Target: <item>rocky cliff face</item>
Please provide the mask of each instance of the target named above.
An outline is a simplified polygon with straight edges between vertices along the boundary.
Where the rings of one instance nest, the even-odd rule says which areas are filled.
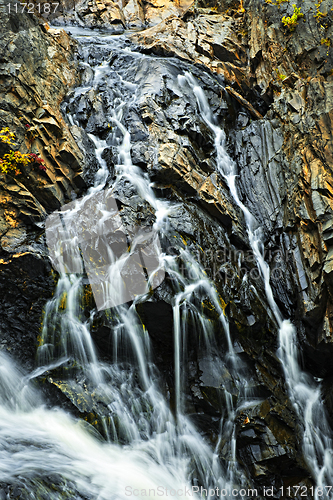
[[[323,379],[324,398],[333,420],[332,370],[333,202],[332,162],[333,146],[331,133],[333,78],[331,7],[328,0],[316,5],[307,0],[301,6],[304,16],[292,32],[280,20],[294,11],[289,2],[278,4],[249,0],[242,6],[236,2],[197,2],[193,5],[162,6],[129,3],[122,9],[114,3],[78,3],[74,14],[69,4],[56,19],[57,24],[74,21],[89,27],[101,26],[119,30],[128,25],[144,26],[148,22],[155,24],[159,7],[163,18],[175,11],[182,15],[169,17],[155,26],[131,36],[132,49],[161,57],[143,59],[141,64],[96,47],[90,57],[101,62],[109,57],[110,66],[140,87],[139,105],[129,109],[125,121],[132,138],[132,161],[147,171],[162,195],[177,203],[178,209],[170,217],[175,239],[196,254],[223,298],[235,342],[251,374],[251,386],[261,402],[238,415],[238,459],[258,484],[312,484],[301,452],[299,423],[288,398],[277,356],[276,325],[266,303],[264,290],[249,246],[244,220],[222,179],[217,175],[214,154],[214,138],[190,99],[179,102],[174,80],[180,69],[192,72],[205,90],[219,122],[227,130],[229,153],[237,161],[242,200],[263,227],[267,260],[271,266],[273,292],[283,313],[297,324],[306,370]],[[41,174],[29,167],[17,178],[2,175],[1,181],[1,345],[25,363],[32,364],[44,304],[55,288],[43,237],[43,222],[47,214],[83,191],[95,167],[87,132],[103,136],[108,127],[107,112],[111,88],[75,96],[74,91],[66,98],[69,88],[80,80],[89,82],[89,68],[79,73],[72,60],[75,50],[81,59],[82,52],[65,32],[48,29],[33,17],[8,13],[6,2],[1,5],[1,85],[0,126],[12,127],[22,152],[36,152],[46,161],[47,171]],[[213,442],[217,436],[220,413],[218,384],[210,378],[200,357],[192,348],[189,363],[188,411],[193,413],[193,419]],[[141,308],[140,314],[151,335],[159,368],[165,373],[172,394],[172,302],[167,280]],[[125,183],[117,190],[124,214],[132,220],[154,218],[148,206],[141,205]],[[108,357],[109,326],[102,314],[96,316],[92,333],[103,356]],[[104,153],[112,176],[116,159],[111,145]],[[66,123],[63,115],[77,111],[79,124]],[[222,442],[220,456],[225,459]],[[62,115],[59,108],[65,97]]]
[[[157,24],[171,16],[177,16],[185,12],[192,3],[190,0],[165,0],[167,1],[155,0],[150,1],[142,0],[125,0],[124,2],[115,0],[96,1],[92,0],[62,0],[56,8],[49,9],[44,7],[45,2],[41,2],[40,17],[57,26],[72,25],[90,28],[102,28],[114,33],[122,33],[126,28],[133,29],[140,29]]]
[[[331,4],[323,2],[318,6],[305,1],[300,8],[304,14],[295,30],[291,31],[282,25],[281,18],[292,14],[293,8],[289,3],[277,4],[250,1],[244,3],[244,11],[238,3],[196,3],[181,19],[169,18],[160,25],[133,36],[133,40],[146,52],[166,56],[173,56],[207,67],[209,71],[222,76],[228,93],[243,106],[243,113],[234,100],[233,106],[239,113],[231,127],[230,148],[239,168],[239,180],[244,202],[261,222],[265,233],[267,257],[272,256],[271,264],[273,289],[280,308],[297,324],[304,358],[304,366],[316,376],[325,378],[323,389],[327,407],[332,411],[331,387],[332,325],[331,241],[332,165],[331,119],[332,107],[332,51],[330,44],[332,17]],[[229,295],[231,312],[246,351],[255,359],[259,378],[281,402],[276,376],[269,360],[274,357],[274,342],[259,320],[257,297],[252,301],[239,283]],[[233,214],[228,203],[210,190],[211,200],[221,213],[231,215],[232,235],[238,234],[237,248],[246,248],[246,239],[236,227],[240,222],[239,214]],[[260,458],[252,458],[247,446],[246,460],[254,463],[255,474],[264,474]],[[281,409],[263,415],[270,429],[276,415],[282,416]],[[254,311],[254,325],[249,326],[244,317]],[[285,413],[283,419],[290,436],[292,427]],[[196,189],[201,195],[207,185],[206,181]],[[251,304],[247,313],[244,304]]]

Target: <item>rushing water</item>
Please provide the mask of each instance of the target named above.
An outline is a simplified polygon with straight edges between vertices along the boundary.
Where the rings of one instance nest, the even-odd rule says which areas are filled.
[[[185,245],[177,244],[178,256],[169,254],[156,245],[159,255],[153,274],[166,273],[173,278],[174,384],[174,404],[171,404],[152,356],[149,336],[138,315],[137,308],[150,294],[138,294],[130,304],[118,304],[106,313],[112,333],[113,363],[101,362],[90,333],[96,310],[87,317],[83,312],[85,277],[77,245],[76,220],[79,214],[93,203],[94,225],[99,236],[106,234],[108,222],[114,214],[105,201],[121,190],[124,181],[131,184],[136,196],[148,203],[155,213],[154,229],[163,241],[174,236],[168,217],[178,208],[174,203],[156,197],[148,175],[132,163],[130,134],[124,123],[125,112],[138,98],[136,85],[111,69],[109,62],[94,64],[89,57],[89,46],[100,43],[134,59],[148,57],[126,50],[125,37],[104,37],[101,42],[88,32],[77,30],[86,57],[82,64],[87,76],[83,87],[76,90],[70,101],[78,108],[79,97],[89,92],[98,94],[102,86],[116,84],[121,90],[109,106],[110,131],[107,138],[101,139],[90,133],[98,165],[94,183],[85,197],[66,206],[60,215],[66,239],[52,257],[57,259],[65,247],[74,267],[70,270],[58,260],[57,265],[63,266],[54,296],[47,304],[38,356],[38,369],[26,376],[2,353],[0,371],[1,419],[0,476],[2,482],[20,489],[21,498],[62,498],[125,499],[133,496],[218,497],[218,491],[225,491],[224,498],[232,498],[231,489],[251,486],[236,460],[235,419],[239,410],[255,400],[248,385],[246,367],[234,349],[221,299],[199,263]],[[284,320],[274,300],[269,281],[269,268],[264,260],[261,230],[252,215],[240,200],[236,186],[236,167],[225,151],[225,132],[217,125],[202,89],[189,73],[178,75],[177,84],[185,95],[193,93],[198,103],[198,111],[214,135],[217,165],[220,173],[226,180],[235,201],[244,213],[250,242],[264,282],[268,303],[274,313],[279,330],[280,343],[279,356],[283,365],[291,399],[304,426],[304,453],[318,486],[332,482],[331,442],[325,415],[320,404],[319,388],[300,368],[297,359],[295,331],[290,322]],[[221,384],[222,393],[220,432],[215,448],[203,438],[186,413],[186,352],[189,318],[191,322],[191,335],[197,335],[203,361],[210,372]],[[56,408],[51,410],[44,405],[41,395],[32,387],[32,380],[44,374],[48,375],[51,382],[61,387],[72,398],[77,395],[76,404],[83,412],[92,413],[95,427]],[[227,347],[223,355],[218,348],[212,324],[205,315],[203,302],[206,298],[213,304]],[[115,168],[115,180],[110,184],[108,167],[102,153],[110,144],[117,149],[118,163]],[[107,272],[113,283],[119,281],[119,262],[113,248],[109,245]],[[102,289],[103,305],[115,304],[115,288],[106,282]],[[78,116],[73,112],[66,116],[72,125],[79,124]],[[219,459],[222,439],[226,444],[223,449],[224,465]],[[124,259],[131,258],[132,249]]]

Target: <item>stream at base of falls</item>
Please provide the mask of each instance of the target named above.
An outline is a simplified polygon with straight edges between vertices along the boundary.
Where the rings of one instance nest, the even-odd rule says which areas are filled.
[[[278,357],[282,365],[290,399],[303,431],[303,454],[316,486],[314,498],[320,498],[320,488],[333,483],[332,443],[330,430],[320,396],[320,386],[301,369],[298,359],[296,332],[290,321],[284,320],[274,299],[271,287],[269,266],[264,259],[263,235],[260,228],[242,201],[237,186],[237,167],[227,153],[225,133],[216,119],[194,69],[188,64],[169,57],[162,67],[154,63],[161,59],[136,52],[125,35],[115,36],[73,28],[68,28],[80,44],[81,86],[72,91],[63,106],[64,115],[74,134],[83,128],[93,154],[94,175],[91,186],[83,198],[73,200],[55,213],[61,223],[60,233],[63,239],[54,244],[53,263],[60,275],[54,296],[46,305],[36,368],[31,374],[23,373],[7,355],[1,353],[0,380],[1,407],[0,448],[0,498],[45,499],[93,499],[106,500],[138,497],[211,498],[260,497],[247,472],[237,460],[236,437],[236,418],[242,410],[259,402],[261,397],[251,385],[249,369],[231,335],[224,302],[199,261],[177,234],[170,220],[181,206],[167,197],[134,156],[139,158],[144,152],[133,151],[127,117],[143,109],[156,79],[167,80],[174,101],[193,108],[213,138],[217,173],[226,183],[232,197],[245,219],[248,241],[256,260],[264,286],[265,294],[279,333]],[[133,256],[142,233],[134,233],[125,257],[119,258],[116,246],[109,243],[110,223],[118,209],[125,228],[131,226],[124,206],[126,199],[133,213],[140,207],[151,214],[150,220],[143,218],[137,224],[152,234],[151,247],[157,256],[144,292],[135,294],[131,301],[119,303],[119,289],[113,284],[121,282],[120,266]],[[163,280],[168,275],[173,317],[173,391],[169,390],[155,359],[148,328],[142,323],[138,311]],[[187,372],[189,339],[196,347],[199,361],[219,389],[220,407],[217,438],[212,441],[202,434],[189,411],[188,392],[189,376]],[[93,323],[99,313],[95,307],[86,315],[84,303],[86,286],[94,268],[103,269],[105,278],[98,290],[98,299],[111,332],[110,345],[112,361],[100,357],[91,334]],[[45,377],[61,389],[90,420],[78,418],[56,406],[50,408],[36,380]],[[86,222],[94,236],[82,238],[78,233]],[[208,302],[214,311],[215,323],[206,313]],[[106,151],[111,151],[113,156],[112,173]],[[60,258],[65,252],[72,265]],[[78,248],[78,240],[89,243]],[[134,134],[144,134],[138,127]],[[118,199],[117,207],[110,202]],[[145,85],[140,84],[145,74]]]

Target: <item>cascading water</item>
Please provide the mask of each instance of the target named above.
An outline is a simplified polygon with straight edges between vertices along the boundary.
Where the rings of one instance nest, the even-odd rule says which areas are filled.
[[[217,166],[221,175],[226,181],[236,203],[243,212],[247,227],[248,239],[264,283],[267,300],[277,322],[279,334],[279,345],[278,356],[282,364],[291,401],[304,428],[303,441],[303,449],[304,457],[317,487],[312,491],[316,499],[328,493],[329,498],[333,497],[332,493],[324,489],[325,486],[330,487],[333,483],[333,441],[331,436],[332,432],[322,403],[320,385],[308,374],[302,370],[298,360],[297,339],[297,333],[295,328],[289,320],[284,320],[282,315],[275,301],[270,283],[270,269],[264,258],[264,247],[262,230],[252,215],[240,199],[236,185],[237,172],[235,164],[228,155],[224,147],[225,139],[225,132],[216,124],[207,100],[205,94],[191,74],[178,77],[182,84],[190,88],[195,95],[201,115],[214,134],[217,157]]]

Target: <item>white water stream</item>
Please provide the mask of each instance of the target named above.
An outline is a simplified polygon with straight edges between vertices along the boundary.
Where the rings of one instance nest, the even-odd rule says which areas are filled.
[[[219,296],[200,265],[186,248],[180,245],[178,257],[160,253],[157,271],[164,269],[173,279],[175,402],[173,411],[152,358],[149,337],[135,309],[144,298],[140,295],[129,305],[114,306],[110,315],[114,359],[112,364],[99,361],[90,332],[94,312],[89,320],[83,316],[83,280],[81,272],[62,272],[53,298],[46,307],[41,346],[38,352],[39,367],[30,375],[23,375],[5,355],[1,353],[0,384],[1,405],[0,410],[0,480],[3,484],[18,485],[22,490],[22,498],[67,498],[108,500],[138,497],[219,497],[218,491],[225,491],[224,498],[234,498],[230,490],[249,486],[236,460],[235,418],[239,409],[251,401],[244,365],[234,350],[227,321]],[[239,198],[236,186],[236,170],[224,147],[225,134],[215,123],[205,95],[191,75],[178,76],[179,84],[195,93],[201,115],[214,134],[218,166],[246,220],[249,240],[263,278],[268,301],[278,324],[281,347],[279,351],[292,401],[305,428],[304,441],[305,456],[319,486],[332,482],[331,444],[325,417],[320,402],[318,386],[301,370],[297,360],[295,332],[290,322],[284,321],[274,300],[269,281],[269,266],[264,262],[262,236],[256,222]],[[134,83],[121,81],[133,92],[130,102],[116,98],[108,119],[113,126],[109,139],[119,148],[115,183],[107,185],[108,170],[102,154],[108,143],[91,134],[99,167],[94,184],[85,197],[72,203],[69,209],[61,214],[68,232],[66,245],[80,271],[80,256],[76,247],[75,220],[81,208],[92,200],[103,215],[97,225],[101,235],[109,212],[99,197],[102,192],[114,193],[125,179],[131,184],[140,198],[147,201],[155,213],[154,229],[164,238],[173,234],[167,218],[178,206],[156,197],[148,175],[132,163],[130,135],[123,120],[126,109],[137,97]],[[202,355],[211,372],[221,383],[224,399],[219,438],[214,449],[202,436],[186,414],[186,376],[183,370],[185,364],[189,316],[192,322],[191,334],[202,338]],[[34,378],[52,373],[51,381],[60,384],[52,371],[62,366],[65,388],[69,394],[76,391],[81,402],[89,399],[99,430],[59,409],[48,409],[32,385]],[[205,316],[201,301],[207,298],[214,307],[228,347],[223,360],[216,344],[212,324]],[[110,74],[110,64],[91,66],[93,78],[89,85],[75,91],[75,97],[92,89],[97,93]],[[107,272],[116,277],[118,263],[112,249],[107,248],[112,264]],[[238,395],[237,403],[227,383],[221,382],[227,370]],[[105,303],[113,298],[114,289],[108,285],[103,290]],[[226,465],[222,466],[219,457],[222,436],[227,443],[223,453]],[[191,273],[191,280],[180,269],[181,261]],[[109,37],[110,46],[117,45],[117,37]],[[76,124],[75,115],[68,118],[71,123]]]

